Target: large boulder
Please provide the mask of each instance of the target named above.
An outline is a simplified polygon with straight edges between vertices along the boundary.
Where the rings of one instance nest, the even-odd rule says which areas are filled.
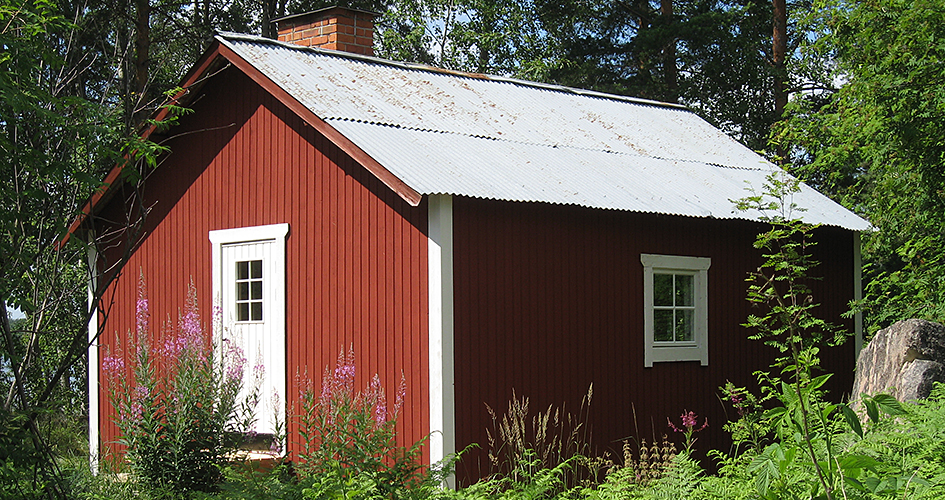
[[[917,319],[910,319],[898,322],[885,329],[879,331],[861,352],[858,359],[852,396],[857,399],[861,393],[874,394],[882,392],[894,396],[901,401],[915,400],[928,397],[934,381],[945,382],[945,325]]]

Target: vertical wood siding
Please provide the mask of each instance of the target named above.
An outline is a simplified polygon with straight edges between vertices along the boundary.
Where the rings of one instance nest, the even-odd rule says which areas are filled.
[[[720,402],[718,388],[730,380],[738,386],[756,387],[753,371],[766,369],[775,356],[774,349],[746,339],[747,330],[740,326],[752,309],[745,299],[745,274],[760,264],[760,252],[751,247],[755,236],[764,227],[751,222],[688,218],[597,210],[558,205],[510,203],[457,197],[454,201],[456,402],[457,449],[478,442],[483,449],[469,453],[460,466],[460,475],[475,478],[491,471],[484,452],[488,445],[485,429],[492,425],[485,404],[503,414],[514,391],[520,397],[529,397],[532,413],[563,404],[575,415],[590,384],[594,386],[588,421],[597,452],[610,451],[619,457],[622,440],[629,438],[648,440],[671,433],[666,418],[677,419],[684,409],[709,418],[709,427],[698,435],[697,456],[712,447],[727,451],[731,443],[721,426],[735,415],[730,406]],[[643,368],[643,270],[640,253],[711,257],[708,275],[709,367],[697,362],[656,363],[653,368]],[[825,279],[814,284],[815,297],[825,305],[818,311],[831,321],[843,323],[839,315],[853,295],[852,235],[844,230],[823,229],[817,252]],[[824,354],[826,367],[837,372],[832,385],[835,398],[852,386],[853,343]],[[681,434],[669,437],[682,444]]]
[[[132,342],[128,333],[133,330],[138,275],[143,275],[150,301],[152,324],[176,319],[178,309],[183,306],[189,281],[194,282],[206,325],[211,311],[211,249],[207,234],[212,230],[288,222],[290,229],[286,242],[287,396],[290,403],[298,400],[301,380],[312,379],[317,390],[326,367],[333,368],[339,352],[353,347],[357,360],[357,384],[364,388],[376,372],[381,376],[391,407],[403,373],[407,388],[405,405],[398,424],[403,444],[410,444],[426,435],[428,429],[426,207],[411,207],[323,137],[238,71],[230,68],[203,86],[190,114],[171,133],[193,132],[170,142],[171,152],[151,175],[145,196],[151,209],[146,236],[107,297],[108,318],[100,344],[102,356]],[[103,397],[100,409],[103,425],[101,440],[106,446],[117,438],[109,402]],[[121,208],[115,200],[102,215],[117,218]],[[297,449],[296,426],[290,425],[290,448]]]

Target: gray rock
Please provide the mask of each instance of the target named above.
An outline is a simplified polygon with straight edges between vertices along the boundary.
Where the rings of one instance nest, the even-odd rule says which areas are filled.
[[[908,401],[928,397],[934,381],[945,382],[945,325],[917,319],[910,319],[898,322],[885,329],[879,331],[861,352],[858,359],[852,397],[857,399],[863,392],[871,395],[883,392],[894,396],[901,401]]]

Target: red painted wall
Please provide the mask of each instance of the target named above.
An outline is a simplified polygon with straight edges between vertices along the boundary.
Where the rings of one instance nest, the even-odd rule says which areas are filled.
[[[749,342],[741,325],[750,310],[745,295],[744,273],[760,264],[759,252],[750,246],[761,225],[746,222],[662,216],[533,203],[500,202],[459,197],[454,198],[455,344],[457,448],[475,442],[487,448],[486,429],[491,423],[484,404],[503,412],[513,392],[530,398],[533,411],[564,403],[574,413],[591,382],[595,388],[588,421],[597,450],[619,450],[622,438],[650,438],[667,433],[666,416],[677,418],[684,408],[709,417],[710,427],[699,435],[697,450],[729,447],[721,426],[733,410],[719,401],[717,388],[728,380],[753,387],[752,371],[766,368],[775,354],[759,342]],[[138,274],[146,278],[154,322],[175,317],[185,298],[187,282],[193,278],[204,312],[210,310],[210,230],[287,222],[287,349],[289,397],[296,397],[295,374],[303,371],[317,380],[341,349],[352,345],[358,357],[359,383],[365,385],[374,372],[380,373],[391,398],[403,372],[407,378],[406,410],[399,421],[402,444],[425,437],[428,425],[426,207],[411,207],[254,83],[231,67],[209,81],[175,133],[195,131],[170,141],[171,152],[149,179],[145,204],[151,208],[146,236],[107,298],[102,355],[133,329]],[[709,367],[694,362],[657,364],[643,369],[641,253],[709,256]],[[818,250],[826,280],[814,285],[824,316],[836,322],[853,292],[852,234],[828,228]],[[827,366],[838,372],[833,386],[838,392],[852,385],[852,343],[828,356]],[[482,452],[472,451],[460,466],[462,474],[477,476],[490,470]],[[106,399],[101,404],[103,444],[117,439]],[[120,208],[115,200],[102,214],[119,220]]]
[[[410,444],[427,434],[428,430],[426,206],[411,207],[247,77],[231,68],[212,78],[193,101],[194,114],[184,117],[171,134],[191,133],[170,141],[171,152],[148,177],[145,204],[151,207],[146,234],[121,277],[106,296],[108,316],[100,353],[114,352],[116,337],[126,344],[133,328],[138,275],[146,279],[153,323],[176,317],[183,305],[189,280],[195,283],[205,322],[211,309],[211,246],[207,234],[211,230],[288,222],[290,229],[286,244],[287,392],[290,399],[298,398],[297,373],[313,378],[317,386],[326,367],[333,367],[339,351],[353,346],[357,360],[358,386],[366,386],[375,372],[381,375],[391,406],[403,372],[407,388],[404,410],[398,423],[403,444]],[[103,445],[117,439],[110,406],[104,396],[101,407]],[[116,197],[101,215],[118,219],[121,208]],[[113,261],[117,249],[105,255]]]
[[[774,349],[746,339],[748,332],[741,326],[751,309],[745,298],[745,274],[760,264],[760,252],[751,247],[755,236],[764,226],[751,222],[652,215],[533,203],[511,203],[458,197],[454,200],[456,401],[457,448],[476,442],[483,448],[468,453],[459,472],[473,478],[492,470],[484,454],[488,444],[485,428],[492,425],[485,404],[502,415],[514,391],[520,397],[529,397],[532,413],[563,404],[576,415],[582,398],[593,382],[593,396],[588,419],[596,449],[619,457],[623,438],[647,439],[671,433],[665,418],[677,418],[686,409],[709,418],[709,427],[698,435],[697,456],[713,447],[728,451],[731,441],[721,428],[734,411],[718,399],[719,389],[728,379],[740,386],[756,386],[752,371],[766,369],[775,356]],[[713,259],[708,274],[709,367],[696,362],[655,363],[652,368],[643,368],[643,270],[640,253],[701,256]],[[819,312],[835,323],[853,294],[852,233],[823,228],[817,254],[824,263],[818,270],[827,279],[815,284],[814,296],[825,304]],[[839,371],[834,380],[835,396],[852,386],[853,342],[824,356],[826,366]],[[681,445],[681,434],[669,436]]]

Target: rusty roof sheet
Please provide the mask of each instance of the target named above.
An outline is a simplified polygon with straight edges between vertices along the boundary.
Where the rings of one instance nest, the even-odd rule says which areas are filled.
[[[746,186],[760,190],[766,176],[778,168],[683,107],[630,98],[497,77],[450,72],[429,67],[298,46],[246,35],[222,34],[218,39],[419,193],[460,195],[503,200],[572,204],[590,207],[702,217],[754,219],[758,214],[733,212],[733,200],[747,195]],[[807,221],[866,231],[870,224],[805,185],[793,202],[806,209],[802,216]]]

